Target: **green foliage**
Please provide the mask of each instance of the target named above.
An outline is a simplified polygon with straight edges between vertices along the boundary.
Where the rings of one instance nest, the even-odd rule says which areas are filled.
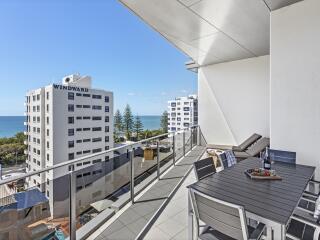
[[[130,106],[127,104],[124,111],[123,118],[123,127],[127,140],[130,140],[131,138],[134,123],[133,118],[132,112]]]
[[[123,128],[122,116],[119,110],[116,110],[114,120],[114,128],[116,132],[120,132],[124,129]]]
[[[149,129],[142,131],[141,135],[145,138],[143,139],[149,138],[163,134],[162,129],[152,130],[147,130]]]
[[[164,111],[161,118],[161,128],[163,132],[163,133],[167,133],[168,131],[168,112],[166,111]]]
[[[141,136],[141,132],[143,131],[143,125],[139,116],[136,116],[135,119],[133,126],[134,132],[136,136],[136,139],[139,140]]]
[[[13,165],[17,163],[19,164],[24,163],[26,159],[26,154],[25,156],[24,151],[26,148],[25,144],[24,146],[24,141],[26,138],[24,134],[20,132],[21,133],[17,133],[14,137],[8,138],[0,138],[0,164],[4,165],[5,166],[9,166]]]

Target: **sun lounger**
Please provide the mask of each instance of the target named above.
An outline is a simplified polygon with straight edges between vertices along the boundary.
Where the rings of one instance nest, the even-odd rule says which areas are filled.
[[[249,148],[245,151],[234,151],[236,158],[240,159],[244,159],[250,157],[258,156],[264,149],[270,145],[270,139],[264,137],[259,140]]]

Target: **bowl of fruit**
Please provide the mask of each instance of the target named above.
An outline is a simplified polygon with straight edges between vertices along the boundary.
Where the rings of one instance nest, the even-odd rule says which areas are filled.
[[[249,169],[244,172],[252,179],[264,179],[279,180],[282,178],[276,174],[275,170],[269,170],[261,168],[252,168],[254,169]]]

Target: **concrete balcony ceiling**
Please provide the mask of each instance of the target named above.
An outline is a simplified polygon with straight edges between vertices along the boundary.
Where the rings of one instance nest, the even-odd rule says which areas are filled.
[[[269,29],[270,11],[286,6],[299,1],[300,0],[120,0],[120,1],[165,38],[201,66],[211,64],[231,61],[269,54],[269,37],[270,33]]]

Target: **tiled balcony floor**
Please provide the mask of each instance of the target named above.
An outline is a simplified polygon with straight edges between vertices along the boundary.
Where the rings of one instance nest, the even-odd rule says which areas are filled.
[[[195,171],[191,171],[180,187],[179,189],[154,224],[147,234],[144,239],[147,240],[170,240],[168,239],[177,240],[183,240],[188,239],[188,229],[187,231],[188,215],[187,211],[188,205],[188,192],[186,187],[193,183],[197,181],[194,172]]]
[[[110,224],[103,226],[96,232],[94,239],[103,239],[126,240],[134,239],[140,236],[144,236],[146,225],[154,222],[154,223],[144,239],[185,239],[187,223],[187,192],[185,186],[186,186],[194,181],[194,176],[192,172],[188,180],[184,181],[167,205],[168,199],[172,196],[172,192],[185,177],[191,167],[193,162],[198,160],[201,156],[204,150],[203,147],[197,146],[182,159],[177,163],[175,167],[171,169],[163,175],[159,181],[158,181],[139,198],[135,200],[136,202],[128,208]],[[157,220],[157,212],[162,206],[167,206],[166,207]]]

